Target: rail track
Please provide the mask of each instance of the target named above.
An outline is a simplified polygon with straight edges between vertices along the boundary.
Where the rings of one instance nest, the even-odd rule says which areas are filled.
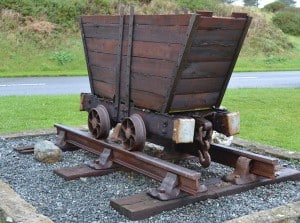
[[[92,177],[105,175],[117,171],[122,171],[128,169],[144,175],[161,182],[161,185],[157,188],[151,188],[146,192],[141,193],[117,199],[112,199],[110,205],[119,212],[127,217],[131,220],[139,220],[192,203],[240,193],[257,187],[289,180],[300,181],[300,171],[280,166],[277,159],[257,154],[232,147],[211,143],[210,154],[213,162],[219,163],[227,166],[234,167],[232,173],[228,174],[221,178],[213,178],[202,180],[201,173],[181,166],[173,163],[169,160],[192,159],[198,160],[198,158],[189,153],[184,154],[180,151],[176,152],[163,152],[159,153],[159,158],[139,151],[127,151],[121,144],[109,139],[105,140],[95,139],[91,133],[59,124],[55,124],[57,131],[57,145],[67,152],[70,152],[75,149],[83,149],[97,155],[98,159],[76,166],[55,169],[54,173],[66,180],[74,180],[84,177]],[[16,148],[16,151],[25,154],[33,153],[33,146],[27,146]]]

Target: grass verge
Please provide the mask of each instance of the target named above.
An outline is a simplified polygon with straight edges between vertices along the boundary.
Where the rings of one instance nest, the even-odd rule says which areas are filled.
[[[238,137],[246,139],[295,151],[300,151],[300,139],[299,135],[300,131],[300,115],[299,111],[300,101],[300,88],[295,89],[229,89],[226,93],[223,103],[223,105],[232,111],[240,111],[241,117],[241,132]]]
[[[241,133],[238,137],[295,151],[300,151],[300,136],[299,138],[300,122],[299,106],[300,98],[300,88],[296,89],[229,89],[226,94],[222,104],[232,111],[240,111],[241,115]],[[53,127],[53,123],[62,123],[72,126],[85,125],[87,114],[79,111],[79,95],[61,95],[59,96],[8,96],[0,97],[0,104],[2,105],[0,111],[0,133],[17,132],[23,131],[49,128]]]
[[[80,95],[60,95],[58,96],[8,96],[0,97],[0,104],[2,105],[0,111],[0,133],[16,132],[32,130],[52,128],[54,123],[62,123],[73,126],[78,126],[86,124],[87,112],[79,112],[79,105]]]

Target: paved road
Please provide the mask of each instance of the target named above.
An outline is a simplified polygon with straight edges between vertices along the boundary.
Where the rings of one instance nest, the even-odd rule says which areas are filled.
[[[83,77],[44,77],[22,78],[0,78],[0,95],[46,95],[69,94],[78,94],[82,92],[90,92],[89,82],[87,76]],[[229,84],[229,88],[300,88],[300,71],[293,71],[291,72],[252,72],[234,73],[231,79]]]

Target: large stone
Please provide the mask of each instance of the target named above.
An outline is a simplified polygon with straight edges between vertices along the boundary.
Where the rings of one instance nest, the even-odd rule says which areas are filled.
[[[38,160],[45,163],[54,163],[62,160],[62,154],[63,154],[62,150],[53,143],[50,141],[45,140],[37,142],[34,146],[34,157]]]
[[[214,143],[221,144],[221,145],[230,146],[233,140],[233,136],[230,136],[228,137],[221,133],[214,131],[213,132],[212,139]]]

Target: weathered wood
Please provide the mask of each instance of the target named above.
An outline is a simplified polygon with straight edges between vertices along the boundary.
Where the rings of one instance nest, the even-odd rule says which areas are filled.
[[[134,57],[132,60],[132,72],[146,74],[160,77],[169,78],[172,72],[172,70],[175,64],[175,62],[170,61],[166,61],[154,59],[150,59],[144,58]]]
[[[201,19],[199,23],[198,29],[205,29],[209,30],[214,29],[241,30],[245,27],[245,19],[243,18],[222,17],[201,17]]]
[[[118,40],[119,32],[119,26],[117,25],[83,25],[84,32],[85,38],[93,38],[91,37],[102,39],[113,39]]]
[[[178,83],[175,93],[175,95],[180,94],[178,95],[187,94],[193,94],[204,93],[215,92],[219,91],[222,86],[224,79],[223,77],[219,78],[205,78],[185,79],[181,79]]]
[[[221,42],[229,42],[237,44],[236,43],[236,42],[239,38],[241,34],[241,30],[228,30],[224,29],[218,30],[219,29],[211,30],[200,30],[198,29],[195,33],[192,46],[197,46],[198,44],[198,42],[203,43],[209,43],[218,41]]]
[[[162,106],[161,113],[168,113],[174,97],[174,93],[176,89],[178,82],[179,81],[186,62],[186,58],[187,58],[192,44],[193,36],[196,30],[199,23],[200,17],[199,15],[193,14],[191,18],[190,17],[189,25],[186,31],[185,37],[180,50],[179,53],[177,62],[173,70],[170,80],[170,85],[167,91],[166,98]]]
[[[117,59],[116,55],[110,54],[99,53],[93,52],[89,52],[88,55],[90,64],[88,65],[93,66],[98,66],[104,68],[115,68],[117,63]]]
[[[172,26],[175,24],[179,26],[186,26],[188,23],[191,16],[190,14],[183,14],[179,15],[135,15],[135,24],[144,25],[166,26]],[[104,24],[102,25],[109,24],[119,24],[119,17],[117,16],[101,16],[98,15],[94,16],[82,16],[81,18],[83,23],[86,24],[97,24],[99,25]],[[129,20],[129,16],[125,16],[125,24],[128,24]]]
[[[110,205],[120,213],[126,216],[131,220],[141,220],[147,218],[165,211],[173,210],[173,209],[181,207],[185,205],[209,199],[215,199],[224,196],[226,196],[247,191],[256,187],[270,184],[279,183],[288,180],[300,180],[300,171],[287,168],[283,168],[277,172],[278,176],[274,180],[265,178],[262,177],[258,179],[258,182],[251,183],[243,185],[234,185],[230,183],[223,182],[222,180],[216,178],[207,180],[203,183],[208,187],[208,192],[200,193],[194,196],[188,195],[183,193],[178,199],[171,200],[167,201],[160,201],[151,197],[145,193],[142,193],[121,198],[117,199],[111,199]]]
[[[135,41],[133,45],[132,52],[132,57],[137,57],[157,59],[175,61],[177,60],[180,44],[169,44],[163,43],[147,42]],[[95,52],[113,54],[117,54],[118,44],[117,40],[106,39],[86,38],[87,47],[90,52]],[[122,55],[125,56],[127,55],[127,42],[123,41],[122,46]]]
[[[118,169],[114,168],[109,168],[105,169],[97,170],[91,168],[86,165],[77,165],[79,166],[61,168],[57,169],[56,169],[53,171],[54,173],[68,181],[69,180],[74,180],[78,179],[82,177],[93,177],[106,175],[116,171]]]
[[[202,78],[224,77],[225,72],[228,68],[230,64],[230,61],[223,61],[219,62],[197,62],[187,64],[184,70],[183,69],[182,78],[184,79],[193,78],[191,79],[197,78],[201,79]]]
[[[114,84],[116,80],[115,70],[113,69],[91,65],[91,71],[93,74],[93,79],[99,81],[101,81],[107,83]]]
[[[171,74],[175,63],[171,61],[167,61],[154,59],[135,57],[133,57],[132,60],[131,71],[135,73],[139,73],[156,76],[168,78]],[[117,63],[117,59],[115,55],[111,54],[98,53],[94,52],[89,52],[90,62],[90,66],[93,67],[94,71],[97,71],[96,67],[100,67],[99,71],[100,73],[102,68],[115,69],[116,63]],[[126,62],[126,57],[122,57],[122,66],[121,70],[124,71],[125,66]]]
[[[140,41],[172,43],[181,43],[184,39],[186,28],[186,26],[161,26],[139,25],[134,27],[134,31],[133,41]],[[113,39],[116,40],[118,39],[118,25],[105,25],[97,26],[99,25],[90,26],[84,25],[85,38]],[[128,35],[128,25],[124,25],[124,36],[123,40],[127,41]]]
[[[174,98],[171,108],[171,111],[180,110],[184,111],[185,110],[194,109],[198,109],[209,108],[215,104],[219,96],[219,92],[213,92],[209,93],[190,94],[184,95],[175,95]]]
[[[135,90],[133,88],[132,93],[132,99],[134,102],[135,106],[142,108],[146,108],[152,110],[159,111],[165,98],[165,97],[155,94],[143,91]]]
[[[121,100],[125,101],[125,104],[127,112],[127,116],[129,116],[130,112],[131,89],[131,71],[132,51],[133,40],[134,20],[134,9],[132,5],[130,8],[129,31],[128,29],[128,32],[127,49],[126,62],[125,75],[121,75],[125,77],[125,81],[123,83],[123,88],[121,89],[125,90],[125,94],[120,94]]]
[[[193,16],[189,14],[184,15],[158,15],[135,15],[133,30],[129,31],[130,23],[130,16],[124,16],[123,39],[120,43],[120,20],[119,16],[89,16],[81,18],[86,44],[90,74],[95,82],[92,86],[97,89],[97,95],[110,99],[114,97],[117,78],[120,78],[120,94],[123,104],[128,97],[127,86],[126,73],[128,78],[128,62],[130,66],[130,79],[133,105],[165,113],[170,110],[185,110],[209,108],[216,105],[222,96],[224,87],[228,82],[230,76],[229,72],[236,60],[236,50],[241,47],[240,42],[241,37],[244,33],[244,27],[248,24],[246,16],[223,17],[197,16],[199,22],[191,28],[190,20]],[[120,51],[120,44],[122,55],[119,75],[115,74],[117,65],[117,56]],[[131,50],[128,47],[128,36],[131,31],[133,32]]]
[[[141,90],[139,91],[144,91],[152,93],[163,96],[165,96],[167,92],[167,89],[169,85],[170,79],[166,78],[159,77],[150,75],[146,75],[137,73],[132,73],[132,89]]]
[[[232,58],[234,54],[235,46],[229,46],[231,47],[225,46],[212,45],[210,46],[192,47],[189,54],[188,61],[191,62],[211,61],[230,61]]]
[[[99,81],[94,81],[93,83],[95,91],[95,95],[99,95],[98,96],[110,99],[114,99],[113,98],[115,94],[115,85],[106,83]]]

